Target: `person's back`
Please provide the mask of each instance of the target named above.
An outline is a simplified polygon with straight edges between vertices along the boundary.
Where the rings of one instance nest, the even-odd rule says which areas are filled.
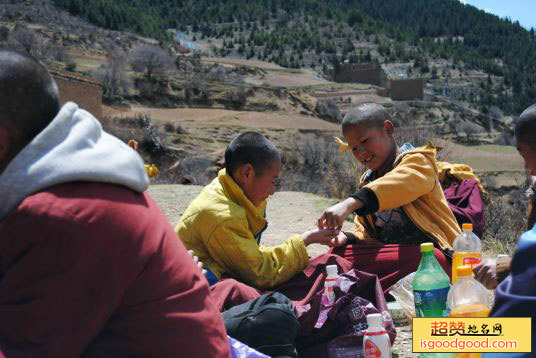
[[[27,198],[3,221],[0,230],[0,268],[6,276],[0,282],[0,347],[9,357],[20,355],[19,345],[32,356],[46,357],[75,356],[94,357],[139,355],[157,357],[175,357],[178,351],[193,357],[226,356],[227,343],[220,317],[212,306],[206,282],[162,213],[148,196],[117,185],[81,182],[54,186]],[[16,309],[9,303],[20,301]],[[35,279],[27,281],[35,273]]]
[[[46,69],[29,57],[10,51],[0,51],[0,196],[3,200],[0,204],[0,352],[9,357],[89,357],[122,356],[173,357],[178,353],[193,357],[229,357],[229,348],[222,321],[210,298],[207,283],[162,213],[144,191],[149,184],[141,158],[124,143],[104,132],[96,119],[72,103],[65,104],[60,112],[56,87]]]

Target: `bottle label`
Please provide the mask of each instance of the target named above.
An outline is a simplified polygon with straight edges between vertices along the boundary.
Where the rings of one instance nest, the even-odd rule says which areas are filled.
[[[476,265],[480,263],[481,261],[482,260],[478,257],[464,257],[463,260],[463,265]]]
[[[377,345],[376,345],[371,341],[370,340],[366,340],[364,350],[364,357],[367,358],[381,358],[382,356],[381,351]]]
[[[326,287],[325,288],[325,295],[327,300],[329,304],[333,304],[335,301],[335,295],[333,286],[328,286]]]
[[[327,301],[325,304],[330,305],[335,303],[335,299],[336,299],[334,290],[334,286],[336,282],[336,278],[327,278],[325,281],[324,291],[325,297]]]
[[[444,288],[428,290],[414,290],[414,299],[417,317],[447,317],[449,313],[447,307],[447,297],[450,287],[446,287]]]

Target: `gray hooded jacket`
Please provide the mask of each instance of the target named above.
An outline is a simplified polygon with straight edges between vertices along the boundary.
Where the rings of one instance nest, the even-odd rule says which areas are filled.
[[[141,157],[132,149],[115,137],[105,132],[99,122],[88,112],[79,108],[76,104],[69,102],[64,105],[51,123],[28,144],[10,163],[0,176],[0,222],[27,197],[44,189],[59,184],[78,181],[109,183],[122,185],[138,192],[142,192],[147,189],[149,182]]]

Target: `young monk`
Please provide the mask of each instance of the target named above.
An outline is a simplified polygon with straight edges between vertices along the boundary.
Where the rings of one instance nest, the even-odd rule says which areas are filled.
[[[401,278],[417,269],[420,259],[419,244],[432,241],[436,247],[435,256],[450,276],[450,263],[447,259],[452,249],[453,240],[460,232],[456,219],[449,208],[438,179],[438,171],[435,158],[436,150],[432,145],[416,148],[407,143],[399,148],[394,137],[394,126],[388,113],[383,106],[372,103],[366,103],[350,111],[343,119],[342,132],[355,158],[368,169],[361,178],[359,191],[343,201],[325,210],[317,222],[319,227],[339,230],[350,213],[356,212],[355,232],[340,232],[336,239],[335,246],[346,245],[332,251],[353,263],[357,269],[378,275],[384,291]]]
[[[267,222],[265,217],[267,198],[275,192],[275,184],[281,169],[281,161],[279,153],[273,144],[261,134],[253,132],[247,132],[241,134],[230,143],[225,152],[225,167],[188,207],[175,228],[187,248],[195,253],[204,264],[207,270],[207,278],[217,280],[228,277],[258,288],[270,288],[286,281],[306,267],[309,261],[306,246],[313,243],[328,244],[337,233],[332,229],[316,229],[291,237],[284,243],[275,247],[265,247],[260,245],[261,235],[267,227]]]
[[[527,353],[507,354],[487,354],[483,357],[495,358],[504,357],[534,357],[536,349],[536,327],[534,323],[536,302],[536,268],[534,264],[534,258],[536,254],[536,241],[530,237],[522,237],[512,258],[510,274],[498,285],[495,294],[495,302],[490,315],[496,317],[532,317],[532,352]],[[515,133],[518,151],[524,160],[526,169],[530,171],[532,176],[536,176],[536,103],[525,110],[520,116],[515,126]],[[534,226],[530,228],[534,234]],[[534,209],[529,214],[530,221],[530,215]]]

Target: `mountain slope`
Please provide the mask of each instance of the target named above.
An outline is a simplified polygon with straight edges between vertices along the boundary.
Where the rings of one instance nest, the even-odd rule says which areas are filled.
[[[425,72],[429,71],[428,58],[443,58],[455,62],[462,61],[471,68],[483,70],[492,75],[503,77],[502,85],[484,90],[478,96],[481,107],[486,110],[491,106],[498,106],[508,113],[517,113],[536,101],[536,39],[533,31],[529,32],[516,23],[501,19],[455,0],[223,0],[216,1],[205,0],[54,0],[55,4],[100,26],[111,29],[131,31],[165,40],[167,28],[177,28],[199,33],[202,38],[223,38],[219,55],[231,54],[250,58],[255,56],[288,67],[313,66],[324,61],[322,56],[338,56],[356,62],[375,60],[368,50],[357,50],[355,43],[364,37],[374,35],[381,55],[375,58],[381,62],[397,62],[412,61]],[[312,53],[317,55],[309,64],[305,59]],[[445,37],[447,41],[437,41],[437,37]]]

